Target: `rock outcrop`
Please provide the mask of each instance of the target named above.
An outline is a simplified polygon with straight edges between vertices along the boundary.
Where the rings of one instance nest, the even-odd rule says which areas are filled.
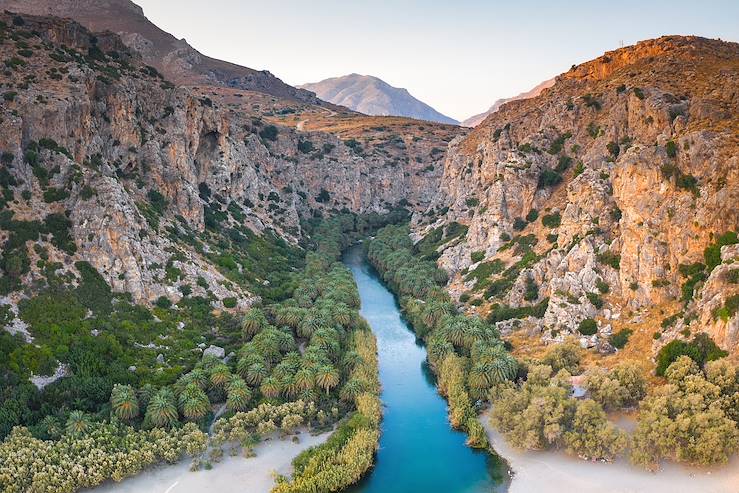
[[[271,99],[270,112],[261,108],[265,95],[229,88],[177,86],[146,63],[146,57],[126,46],[118,35],[109,32],[93,34],[73,20],[3,14],[2,59],[15,60],[2,77],[5,97],[0,113],[4,130],[0,133],[6,220],[45,221],[52,213],[67,219],[73,247],[65,251],[51,247],[53,257],[74,272],[73,262],[84,259],[94,266],[115,291],[130,293],[136,302],[152,302],[162,297],[179,300],[183,285],[192,286],[194,296],[208,292],[217,300],[236,298],[236,309],[246,308],[254,299],[243,287],[225,278],[215,261],[220,254],[197,242],[208,224],[217,224],[224,233],[230,228],[247,228],[240,235],[273,233],[296,244],[303,236],[301,221],[343,210],[364,213],[384,213],[401,206],[423,211],[430,202],[441,175],[444,139],[418,139],[418,123],[407,119],[399,130],[364,144],[322,131],[301,131],[281,125],[272,115],[277,103],[301,111],[312,108],[292,99]],[[440,127],[441,134],[454,132],[453,127]],[[29,243],[27,249],[33,261],[34,253]],[[365,118],[354,113],[346,118]],[[224,309],[220,300],[214,306]]]
[[[581,319],[599,319],[606,310],[639,310],[683,298],[690,332],[707,331],[726,349],[737,349],[737,310],[715,313],[737,289],[726,281],[731,263],[689,275],[690,265],[706,263],[704,249],[725,240],[739,229],[739,166],[737,114],[739,110],[739,44],[694,37],[673,36],[638,43],[579,66],[558,77],[555,85],[536,98],[510,102],[490,116],[469,135],[450,144],[440,191],[426,215],[416,214],[414,224],[418,236],[438,225],[456,221],[469,227],[465,241],[448,249],[440,248],[439,264],[452,275],[452,292],[463,292],[487,313],[503,306],[526,307],[550,298],[544,317],[526,319],[548,338],[563,331],[576,334]],[[499,260],[509,269],[459,291],[459,286],[478,266],[470,259],[473,253],[484,258],[483,264]],[[538,295],[525,300],[520,295],[530,277],[538,287]]]

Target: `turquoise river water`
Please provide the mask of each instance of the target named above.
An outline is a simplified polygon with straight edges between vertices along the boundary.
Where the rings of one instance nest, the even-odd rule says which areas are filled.
[[[377,338],[384,418],[381,427],[382,433],[375,466],[365,479],[352,489],[351,493],[474,493],[507,491],[508,482],[502,478],[504,469],[496,456],[471,449],[465,445],[466,435],[451,428],[447,419],[447,404],[436,391],[434,377],[427,365],[425,348],[402,318],[397,301],[365,258],[361,244],[348,249],[342,260],[352,272],[358,287],[361,300],[361,314],[369,323]]]

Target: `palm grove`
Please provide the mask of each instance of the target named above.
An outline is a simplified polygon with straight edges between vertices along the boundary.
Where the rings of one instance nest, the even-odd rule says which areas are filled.
[[[314,236],[321,239],[314,252],[307,253],[303,269],[291,279],[292,295],[283,301],[249,309],[242,319],[237,356],[227,362],[213,357],[204,357],[170,384],[148,381],[139,387],[123,379],[113,384],[105,404],[88,411],[81,403],[65,402],[61,410],[47,414],[30,427],[16,426],[0,445],[0,488],[4,491],[43,491],[70,492],[99,484],[108,479],[121,480],[159,462],[176,462],[186,454],[194,457],[193,468],[212,467],[225,453],[252,456],[252,447],[262,438],[277,433],[286,437],[302,426],[324,431],[339,424],[337,430],[325,444],[304,453],[296,460],[296,473],[291,481],[280,480],[274,491],[337,491],[357,481],[371,466],[378,441],[381,415],[375,341],[365,321],[358,316],[359,297],[350,272],[337,261],[347,239],[346,232],[355,227],[355,218],[350,216],[329,220],[317,227]],[[224,407],[225,415],[218,421],[211,438],[204,432],[219,407]]]

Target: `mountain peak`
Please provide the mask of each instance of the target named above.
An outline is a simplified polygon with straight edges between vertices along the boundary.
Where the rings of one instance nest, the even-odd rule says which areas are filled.
[[[444,115],[425,103],[412,96],[407,89],[394,87],[376,76],[353,73],[344,76],[329,78],[319,82],[306,84],[296,87],[314,92],[319,98],[351,109],[368,115],[381,116],[401,116],[442,123],[457,125],[457,121]]]

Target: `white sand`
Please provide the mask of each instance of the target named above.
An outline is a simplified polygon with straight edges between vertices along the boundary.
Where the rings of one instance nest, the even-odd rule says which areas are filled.
[[[310,447],[324,442],[329,436],[330,432],[315,436],[302,431],[299,444],[292,442],[290,438],[283,440],[275,438],[260,443],[253,449],[258,456],[246,459],[242,456],[230,457],[227,451],[221,463],[213,464],[212,470],[189,471],[191,460],[187,459],[175,465],[152,468],[119,483],[109,482],[96,488],[84,491],[88,493],[197,493],[206,492],[229,493],[268,493],[274,485],[273,472],[288,476],[292,471],[291,461],[301,452]]]
[[[507,460],[513,470],[514,474],[509,493],[704,493],[739,493],[739,457],[735,456],[729,464],[712,470],[685,467],[677,464],[666,464],[658,473],[651,473],[631,465],[623,459],[613,463],[587,462],[570,456],[561,451],[548,451],[536,452],[513,449],[489,423],[489,413],[484,413],[480,419],[488,434],[489,439],[496,452]]]

